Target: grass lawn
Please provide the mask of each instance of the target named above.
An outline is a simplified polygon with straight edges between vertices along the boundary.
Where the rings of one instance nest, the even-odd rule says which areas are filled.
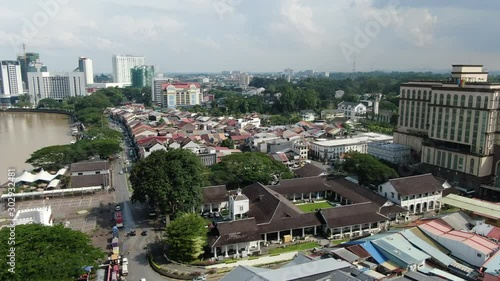
[[[331,207],[333,206],[329,203],[325,201],[326,202],[310,203],[298,205],[296,206],[299,208],[303,211],[306,212],[313,212],[317,209],[333,208]]]
[[[274,255],[287,252],[298,251],[302,251],[311,249],[319,246],[319,244],[315,242],[308,242],[304,243],[287,246],[284,248],[276,248],[269,251],[270,256],[271,255]]]

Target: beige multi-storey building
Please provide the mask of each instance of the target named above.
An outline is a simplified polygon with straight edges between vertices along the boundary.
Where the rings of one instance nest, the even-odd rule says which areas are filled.
[[[453,65],[451,80],[447,82],[409,82],[400,85],[400,101],[398,125],[394,135],[394,142],[410,146],[420,155],[422,166],[427,171],[431,171],[435,175],[445,178],[460,189],[467,190],[475,189],[480,195],[485,196],[488,190],[500,191],[500,177],[495,179],[495,175],[500,176],[500,120],[497,115],[499,106],[500,84],[487,82],[488,72],[483,70],[482,65]]]

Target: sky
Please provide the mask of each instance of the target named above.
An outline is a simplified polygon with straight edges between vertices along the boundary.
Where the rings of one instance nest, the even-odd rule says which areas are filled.
[[[225,70],[237,70],[249,72],[279,72],[286,68],[298,70],[312,69],[316,71],[344,72],[377,70],[392,71],[448,71],[452,64],[484,64],[487,70],[500,70],[500,26],[496,21],[500,5],[498,0],[471,1],[466,0],[229,0],[24,0],[22,1],[0,1],[0,60],[11,60],[22,53],[22,44],[27,43],[27,51],[40,53],[42,62],[52,71],[71,71],[77,67],[78,57],[85,56],[93,59],[94,73],[111,73],[111,54],[145,55],[147,64],[154,65],[158,72],[219,72]]]

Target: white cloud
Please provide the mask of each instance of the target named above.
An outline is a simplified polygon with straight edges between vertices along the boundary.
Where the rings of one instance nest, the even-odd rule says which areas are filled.
[[[178,21],[174,19],[166,17],[157,19],[141,18],[129,16],[115,16],[110,19],[108,28],[113,31],[120,30],[120,35],[125,35],[126,39],[138,40],[142,39],[157,40],[161,39],[163,36],[167,36],[177,32],[182,32],[184,25]]]
[[[218,43],[213,39],[209,37],[207,37],[203,39],[195,39],[195,42],[200,45],[204,47],[205,47],[216,50],[220,50],[221,48],[220,44]]]
[[[271,24],[271,29],[276,32],[293,36],[295,36],[295,39],[308,46],[313,48],[317,48],[321,47],[325,36],[325,32],[314,20],[314,13],[312,9],[304,4],[299,0],[286,0],[281,2],[282,4],[280,13],[281,15],[281,21],[277,22]]]
[[[427,46],[432,43],[433,39],[433,29],[437,22],[437,17],[431,14],[428,9],[422,9],[412,8],[404,10],[399,14],[397,16],[398,20],[396,23],[396,30],[400,37],[404,38],[413,44],[419,47]]]

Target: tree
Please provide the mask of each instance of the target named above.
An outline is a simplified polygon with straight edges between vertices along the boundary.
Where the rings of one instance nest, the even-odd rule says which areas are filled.
[[[108,140],[104,139],[104,140],[100,139],[102,140],[95,140],[91,142],[91,151],[92,151],[94,155],[98,155],[102,158],[104,159],[109,157],[122,151],[122,149],[120,145],[120,142],[115,140]]]
[[[207,243],[207,231],[206,227],[207,223],[203,218],[195,213],[186,213],[179,216],[166,227],[165,240],[168,246],[168,253],[171,259],[184,262],[191,262],[203,254],[203,248]]]
[[[54,99],[50,98],[46,98],[38,101],[38,108],[50,108],[59,109],[62,105],[62,103]]]
[[[55,146],[50,146],[42,148],[32,153],[30,158],[26,160],[26,163],[30,164],[35,167],[39,167],[48,170],[56,170],[63,167],[66,163],[66,158],[69,152],[69,145],[57,145]]]
[[[343,165],[344,170],[356,174],[358,178],[359,184],[364,185],[378,185],[383,183],[389,180],[389,179],[399,177],[396,171],[390,167],[384,164],[372,155],[355,152],[347,153],[346,160]]]
[[[163,150],[155,151],[146,158],[139,161],[133,168],[131,172],[130,179],[133,190],[132,201],[147,202],[148,198],[153,199],[156,205],[164,212],[171,214],[190,211],[201,203],[201,191],[206,182],[206,170],[201,161],[194,153],[189,150],[183,149],[175,149],[167,152]]]
[[[92,246],[90,238],[85,234],[60,225],[50,227],[37,224],[15,226],[15,240],[9,240],[11,236],[11,228],[3,228],[0,232],[0,242],[5,246],[0,247],[0,253],[2,257],[7,257],[10,253],[11,249],[15,247],[15,273],[8,272],[10,265],[4,260],[0,266],[0,280],[7,281],[18,281],[31,280],[35,281],[56,280],[74,280],[84,273],[83,267],[88,266],[96,266],[98,260],[106,258],[104,252],[98,248]],[[14,241],[15,245],[9,244],[9,241]]]
[[[232,139],[228,138],[224,140],[223,140],[220,145],[223,147],[228,147],[226,148],[234,149],[235,145],[234,141]]]
[[[246,152],[233,154],[223,157],[220,162],[212,166],[211,170],[212,172],[211,179],[214,184],[225,184],[230,188],[236,189],[256,182],[260,182],[263,184],[270,184],[275,178],[282,179],[286,179],[293,178],[293,174],[286,166],[263,153],[257,152]]]
[[[112,140],[120,142],[122,138],[122,134],[120,132],[107,127],[92,127],[84,132],[85,136],[91,139],[102,140]]]

